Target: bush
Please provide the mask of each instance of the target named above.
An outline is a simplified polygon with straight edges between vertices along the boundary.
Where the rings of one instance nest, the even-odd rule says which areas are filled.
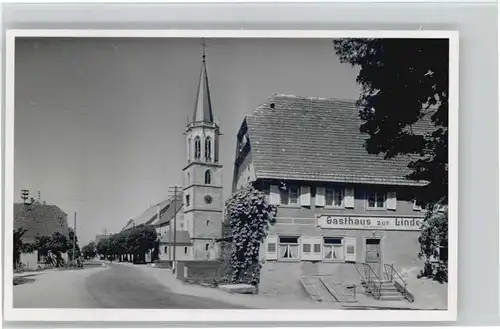
[[[447,255],[448,243],[448,208],[439,202],[430,206],[421,229],[422,231],[418,241],[422,247],[418,255],[418,257],[425,260],[424,267],[418,277],[428,277],[440,282],[447,282],[448,276],[448,259]]]

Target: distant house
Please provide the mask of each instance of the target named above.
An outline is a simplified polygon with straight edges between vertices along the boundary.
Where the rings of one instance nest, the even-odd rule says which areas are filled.
[[[122,231],[124,231],[143,226],[150,226],[155,228],[159,242],[159,246],[158,255],[161,260],[166,258],[163,256],[167,254],[166,242],[162,243],[162,238],[168,234],[171,223],[177,213],[176,220],[177,232],[178,234],[185,229],[184,227],[183,218],[182,191],[177,196],[177,205],[174,201],[173,197],[151,206],[135,218],[128,220]],[[152,251],[145,256],[147,262],[153,261],[152,256]],[[190,234],[186,231],[188,235]]]
[[[37,237],[45,236],[50,237],[57,232],[67,237],[69,236],[67,218],[67,214],[55,205],[48,205],[35,202],[35,203],[27,205],[22,203],[14,203],[14,230],[22,228],[26,230],[22,238],[23,243],[35,243]],[[38,253],[36,250],[33,254],[21,254],[21,262],[28,268],[36,268],[39,261]]]

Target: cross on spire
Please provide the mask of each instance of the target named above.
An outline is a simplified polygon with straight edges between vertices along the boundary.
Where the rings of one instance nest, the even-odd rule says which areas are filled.
[[[213,123],[213,118],[212,107],[211,103],[208,78],[206,64],[206,55],[205,51],[206,47],[206,43],[204,38],[201,39],[202,51],[202,65],[200,74],[200,78],[198,86],[197,95],[196,105],[194,111],[193,122],[208,122]]]

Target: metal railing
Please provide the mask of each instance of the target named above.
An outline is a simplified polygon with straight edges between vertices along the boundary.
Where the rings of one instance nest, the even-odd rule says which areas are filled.
[[[394,264],[384,264],[384,271],[387,279],[391,281],[392,282],[396,282],[396,280],[399,280],[403,288],[403,294],[405,299],[409,300],[408,296],[407,283],[402,277],[395,269],[393,265]]]
[[[361,263],[363,266],[365,277],[365,281],[367,285],[368,289],[371,293],[376,299],[380,299],[381,295],[382,282],[380,278],[373,269],[368,263]]]

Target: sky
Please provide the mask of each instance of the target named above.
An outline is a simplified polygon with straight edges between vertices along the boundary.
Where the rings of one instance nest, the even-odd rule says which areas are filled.
[[[29,189],[35,200],[40,190],[41,201],[57,205],[68,214],[68,224],[73,227],[74,212],[78,214],[76,229],[80,243],[84,244],[94,239],[96,234],[119,232],[129,219],[137,216],[150,206],[168,198],[168,185],[182,184],[182,169],[187,163],[184,130],[194,108],[201,61],[201,41],[197,39],[68,39],[53,38],[49,39],[23,39],[16,42],[15,68],[14,199],[20,201],[20,189]],[[230,196],[237,132],[244,117],[275,93],[357,100],[360,90],[355,80],[358,70],[347,64],[341,64],[334,53],[331,39],[206,39],[207,66],[213,111],[222,133],[220,144],[220,160],[223,167],[223,191],[225,200]]]

